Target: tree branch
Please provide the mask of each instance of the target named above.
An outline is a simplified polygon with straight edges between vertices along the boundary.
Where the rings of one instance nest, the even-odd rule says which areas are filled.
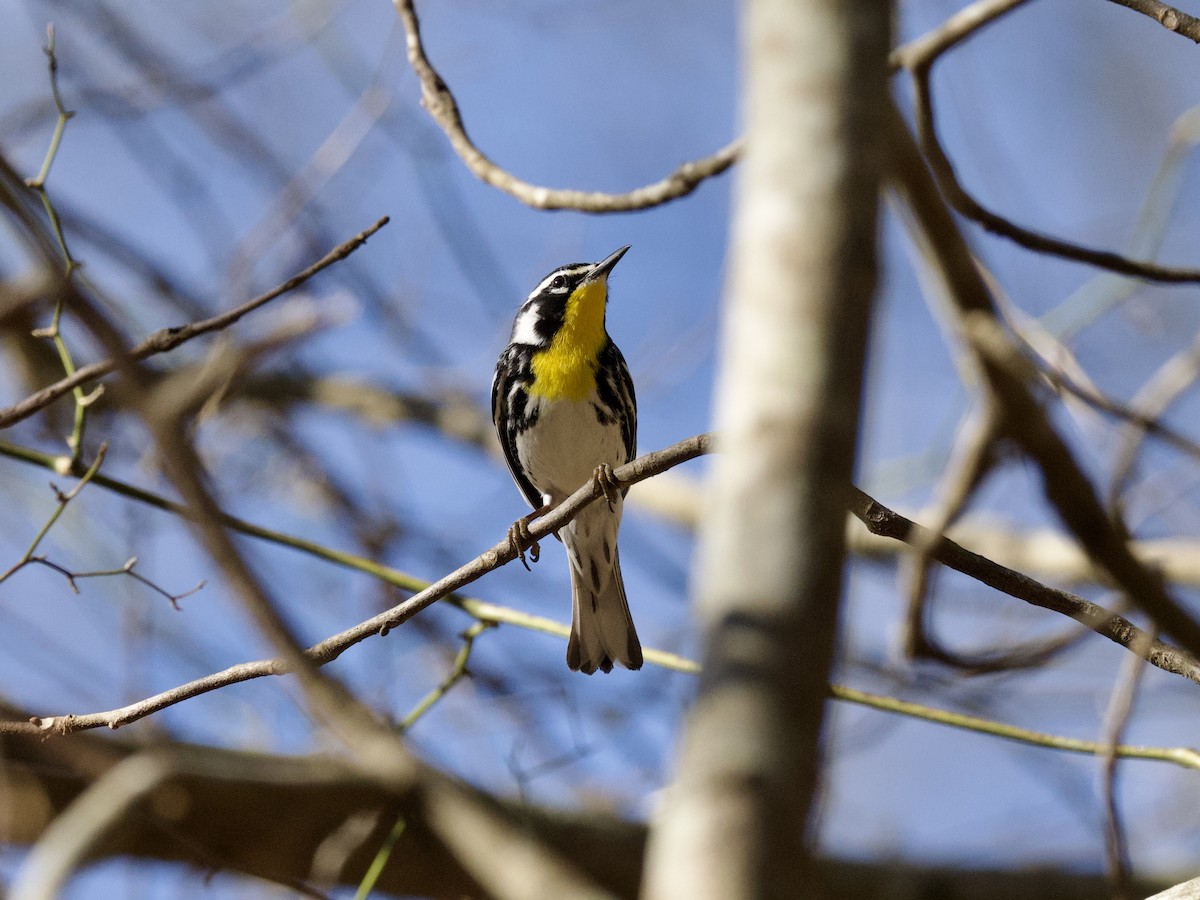
[[[0,732],[52,734],[65,734],[98,727],[117,728],[196,696],[233,684],[270,675],[279,675],[294,671],[288,661],[276,658],[239,664],[123,707],[103,712],[40,717],[28,722],[0,722]],[[419,590],[413,597],[382,613],[309,647],[303,654],[310,665],[322,666],[334,660],[349,648],[374,635],[384,635],[430,605],[517,557],[507,538],[430,586],[397,572],[398,578],[387,578],[392,584],[403,579],[406,588]],[[685,439],[663,450],[648,453],[615,470],[614,475],[624,485],[634,484],[712,450],[712,436],[704,434]],[[557,508],[531,524],[530,534],[538,540],[561,528],[601,494],[590,480]],[[347,565],[352,555],[326,551],[321,557]],[[394,570],[371,563],[371,573],[381,577]],[[177,512],[189,517],[193,515],[187,508],[172,504]],[[657,657],[666,663],[678,658],[666,653]],[[319,545],[296,541],[311,551]],[[657,656],[648,652],[647,659],[653,662]],[[228,527],[229,516],[219,520]],[[458,601],[467,609],[465,598]],[[103,484],[96,477],[92,483]]]
[[[315,263],[268,291],[230,310],[209,318],[156,332],[128,350],[128,358],[137,361],[172,350],[180,345],[197,337],[227,328],[249,313],[298,287],[326,268],[348,257],[389,221],[386,215],[364,231],[339,245]],[[73,374],[5,409],[0,409],[0,428],[5,428],[28,417],[74,389],[113,373],[122,362],[111,358],[78,368]]]
[[[1101,636],[1130,650],[1157,667],[1200,684],[1200,662],[1190,655],[1155,638],[1119,615],[1074,594],[1044,585],[1024,575],[968,550],[944,536],[933,545],[932,558],[950,568],[1004,593],[1038,607],[1068,616]],[[872,533],[910,544],[936,540],[936,535],[909,519],[890,509],[856,488],[852,488],[851,511]]]
[[[563,623],[453,593],[456,588],[513,559],[510,545],[502,542],[434,585],[368,559],[274,531],[222,513],[222,524],[246,535],[285,546],[334,564],[360,571],[401,589],[421,592],[388,611],[308,648],[306,654],[317,663],[329,662],[350,647],[375,634],[382,635],[439,598],[447,599],[480,621],[506,624],[564,637],[569,631]],[[1036,606],[1071,617],[1123,647],[1135,647],[1142,632],[1122,617],[1078,596],[1048,587],[945,539],[934,554],[935,559],[994,588]],[[191,698],[229,685],[289,671],[281,659],[263,659],[238,664],[125,706],[101,712],[37,717],[28,722],[0,721],[0,733],[63,734],[102,727],[118,728]],[[698,435],[655,453],[648,454],[617,470],[617,477],[633,485],[714,448],[712,435]],[[905,542],[922,527],[852,488],[851,508],[873,534]],[[1198,665],[1184,653],[1161,642],[1151,644],[1147,660],[1157,667],[1200,683]],[[190,510],[160,496],[96,474],[91,483],[186,518]],[[539,538],[558,528],[593,499],[588,485],[530,530]],[[680,672],[698,672],[695,662],[660,650],[646,649],[646,662]],[[34,464],[52,468],[54,457],[0,443],[0,451]]]
[[[467,134],[458,105],[450,89],[430,61],[425,51],[413,0],[392,0],[406,33],[409,61],[421,84],[423,105],[448,138],[454,151],[478,179],[509,194],[526,205],[539,209],[569,209],[597,213],[623,212],[650,208],[690,194],[700,183],[725,171],[736,161],[741,151],[741,139],[735,140],[711,156],[685,163],[660,181],[620,194],[549,188],[523,181],[500,167],[479,150]]]
[[[917,220],[928,257],[935,262],[957,318],[956,326],[969,346],[1004,415],[1004,431],[1041,469],[1045,496],[1096,566],[1104,572],[1169,635],[1194,655],[1200,655],[1200,626],[1169,594],[1159,574],[1148,569],[1132,553],[1124,532],[1109,521],[1092,485],[1067,446],[1054,429],[1031,391],[1037,371],[1021,354],[998,321],[992,297],[953,218],[939,194],[898,111],[892,110],[893,181]]]
[[[1152,18],[1165,28],[1200,44],[1200,20],[1169,5],[1158,0],[1109,0],[1118,5],[1123,6]]]
[[[983,206],[960,182],[937,134],[930,79],[931,68],[942,54],[998,16],[1019,6],[1024,0],[982,0],[962,13],[963,27],[937,30],[930,38],[915,41],[896,51],[892,57],[893,63],[904,67],[910,72],[914,90],[914,112],[921,151],[928,162],[941,193],[956,211],[993,233],[1010,240],[1027,249],[1099,267],[1116,273],[1162,283],[1200,283],[1200,269],[1168,267],[1149,261],[1134,260],[1112,251],[1094,249],[1025,228]],[[966,14],[976,9],[981,13],[972,17]]]
[[[341,760],[326,756],[282,756],[176,743],[159,751],[154,764],[164,776],[145,802],[131,804],[123,827],[103,837],[89,848],[92,861],[119,855],[186,864],[208,872],[234,872],[279,883],[310,896],[329,883],[353,887],[360,881],[399,815],[407,824],[375,886],[387,894],[438,897],[481,896],[481,885],[428,826],[419,807],[379,787]],[[102,776],[145,750],[133,743],[80,733],[65,741],[46,741],[38,737],[0,735],[0,795],[10,799],[9,815],[0,816],[0,841],[12,846],[36,843],[53,821]],[[520,828],[621,897],[637,897],[645,848],[646,826],[593,809],[578,813],[547,809],[475,792],[478,802],[490,804]],[[909,895],[983,898],[1052,896],[1059,900],[1103,897],[1103,878],[1088,875],[918,868],[900,865]],[[1096,755],[1103,752],[1101,744],[1033,732],[1000,723],[835,686],[831,694],[844,702],[1059,751]],[[871,899],[896,892],[897,861],[849,863],[826,858],[819,861],[827,897]],[[315,860],[350,820],[365,820],[369,825],[320,884],[312,884]],[[1196,770],[1200,757],[1189,748],[1119,747],[1121,757],[1167,762]],[[20,711],[0,703],[5,717],[20,716]],[[1138,886],[1142,896],[1158,888],[1142,881]],[[431,769],[429,779],[445,778]]]

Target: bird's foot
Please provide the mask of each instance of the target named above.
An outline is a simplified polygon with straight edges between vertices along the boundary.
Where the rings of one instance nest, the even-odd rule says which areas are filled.
[[[540,548],[538,542],[532,537],[529,527],[531,521],[551,510],[551,504],[543,506],[526,516],[515,521],[508,530],[508,543],[527,571],[532,571],[526,557],[526,552],[531,561],[535,563],[540,559]]]
[[[607,501],[610,509],[614,509],[614,504],[621,499],[621,482],[615,477],[612,466],[603,464],[596,468],[593,474],[593,485]]]

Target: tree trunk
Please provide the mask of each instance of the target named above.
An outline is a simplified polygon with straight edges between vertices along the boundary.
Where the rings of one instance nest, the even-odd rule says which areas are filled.
[[[875,282],[876,213],[881,167],[890,13],[887,3],[846,3],[833,0],[748,0],[744,27],[747,145],[739,180],[716,418],[722,451],[713,469],[714,488],[701,533],[694,581],[705,640],[701,686],[679,753],[678,773],[651,837],[645,885],[652,900],[810,896],[805,828],[820,769],[820,729],[838,617],[848,485],[854,460],[870,302]]]

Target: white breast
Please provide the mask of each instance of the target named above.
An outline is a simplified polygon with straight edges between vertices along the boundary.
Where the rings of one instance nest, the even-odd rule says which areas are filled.
[[[625,451],[619,424],[601,425],[590,401],[549,400],[531,396],[527,410],[530,415],[536,408],[538,416],[536,425],[516,438],[516,448],[522,467],[545,500],[560,502],[589,480],[598,465],[607,464],[615,468],[625,462]]]

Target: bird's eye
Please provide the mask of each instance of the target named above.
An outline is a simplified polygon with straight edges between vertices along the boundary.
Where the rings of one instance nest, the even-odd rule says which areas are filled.
[[[566,286],[566,282],[565,278],[561,275],[554,278],[551,284],[551,289],[560,289]]]

